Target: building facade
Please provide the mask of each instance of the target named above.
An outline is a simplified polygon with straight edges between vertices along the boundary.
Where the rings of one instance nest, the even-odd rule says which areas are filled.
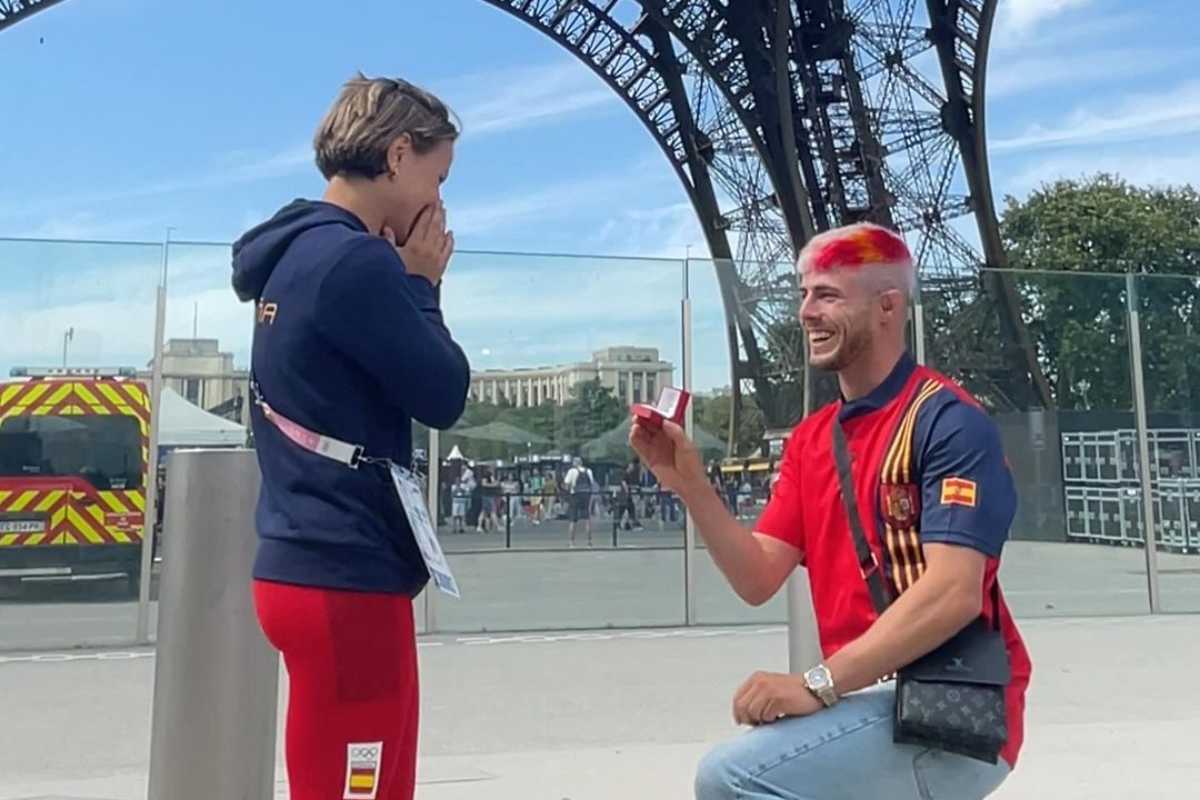
[[[476,401],[494,404],[505,402],[516,407],[532,407],[547,404],[562,405],[575,394],[575,386],[590,381],[597,381],[612,392],[616,398],[628,404],[655,401],[660,389],[674,383],[674,366],[669,362],[662,360],[656,348],[622,346],[607,348],[594,353],[591,361],[555,366],[506,370],[486,370],[472,373],[470,396]]]
[[[247,399],[249,376],[248,370],[235,367],[233,353],[221,352],[218,339],[169,339],[163,352],[163,385],[172,389],[189,401],[203,409],[245,425],[249,424],[249,412]],[[149,366],[138,375],[148,382],[152,374]]]

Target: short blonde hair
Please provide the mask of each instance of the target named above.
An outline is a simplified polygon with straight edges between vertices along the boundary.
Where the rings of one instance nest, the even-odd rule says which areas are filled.
[[[455,141],[462,129],[451,117],[450,109],[434,95],[401,79],[383,78],[368,78],[360,72],[346,83],[317,129],[313,142],[317,166],[327,180],[339,175],[372,179],[386,172],[388,148],[400,136],[406,134],[411,137],[413,149],[418,153],[426,153],[442,141]]]

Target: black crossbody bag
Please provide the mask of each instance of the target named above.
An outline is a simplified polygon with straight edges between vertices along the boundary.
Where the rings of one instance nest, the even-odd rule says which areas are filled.
[[[935,748],[994,764],[1008,738],[1005,690],[1011,678],[1010,662],[999,626],[998,580],[992,588],[994,618],[991,625],[981,616],[941,646],[900,670],[896,677],[896,698],[893,741]],[[882,615],[890,603],[879,564],[865,536],[854,491],[849,452],[841,423],[835,420],[833,427],[834,449],[842,497],[861,570],[877,613]]]

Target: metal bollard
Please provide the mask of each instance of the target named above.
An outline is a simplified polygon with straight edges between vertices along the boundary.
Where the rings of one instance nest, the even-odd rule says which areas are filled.
[[[794,674],[804,672],[819,663],[822,657],[807,571],[797,567],[790,576],[787,582],[788,634],[789,672]]]
[[[512,533],[511,506],[511,500],[510,495],[506,493],[502,493],[505,510],[505,526],[506,524],[505,545],[505,549],[511,549]]]
[[[255,456],[251,450],[191,450],[172,453],[164,510],[164,562],[159,609],[148,800],[267,800],[273,798],[279,657],[260,632],[251,595],[251,570],[255,549],[253,516],[261,478]]]

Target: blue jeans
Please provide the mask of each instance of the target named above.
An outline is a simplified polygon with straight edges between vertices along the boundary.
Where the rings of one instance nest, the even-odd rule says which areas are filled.
[[[983,800],[1006,779],[1010,767],[1001,759],[995,766],[973,759],[892,741],[895,686],[887,685],[849,694],[832,707],[808,717],[790,718],[756,728],[710,751],[699,765],[695,786],[696,800],[971,800]]]

